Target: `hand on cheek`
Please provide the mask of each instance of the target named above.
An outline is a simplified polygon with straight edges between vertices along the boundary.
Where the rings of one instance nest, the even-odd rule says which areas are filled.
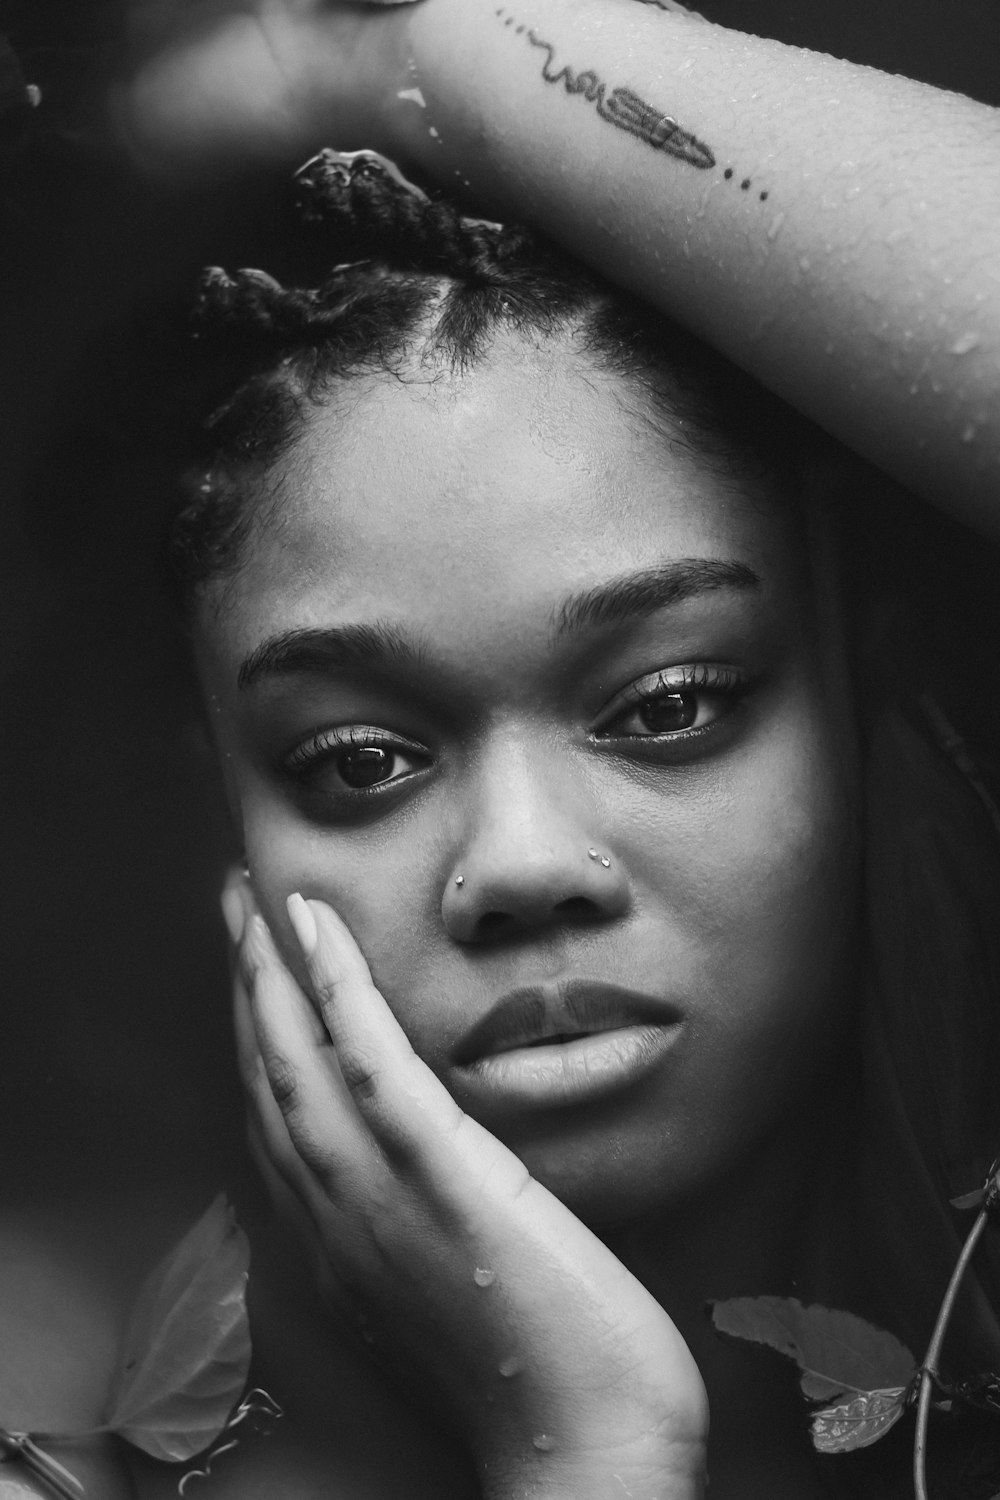
[[[431,1388],[479,1462],[489,1496],[506,1496],[529,1475],[541,1494],[601,1495],[603,1452],[616,1472],[644,1473],[652,1497],[672,1475],[678,1497],[699,1493],[707,1419],[702,1383],[690,1355],[666,1314],[596,1237],[528,1173],[517,1157],[463,1112],[414,1051],[371,980],[366,962],[341,920],[325,903],[290,897],[289,914],[308,974],[311,1001],[281,960],[270,933],[244,890],[247,919],[240,934],[235,1009],[241,1062],[260,1163],[284,1200],[291,1194],[329,1280],[341,1288],[349,1318],[375,1333],[375,1351],[415,1393]],[[240,894],[224,898],[233,914]]]

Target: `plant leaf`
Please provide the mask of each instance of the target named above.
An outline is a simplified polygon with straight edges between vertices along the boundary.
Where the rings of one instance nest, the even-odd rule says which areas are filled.
[[[131,1317],[112,1390],[107,1427],[157,1459],[186,1460],[203,1451],[217,1438],[246,1385],[251,1349],[245,1300],[249,1253],[248,1243],[224,1197],[220,1195],[174,1250],[143,1283]]]
[[[986,1190],[983,1186],[950,1200],[950,1205],[957,1210],[963,1211],[979,1207],[983,1204],[986,1194]]]
[[[713,1322],[722,1333],[768,1346],[794,1360],[799,1367],[801,1388],[809,1399],[829,1401],[846,1394],[863,1396],[873,1391],[908,1385],[916,1369],[914,1356],[893,1335],[870,1324],[856,1315],[815,1305],[804,1305],[796,1299],[766,1297],[738,1298],[712,1303]]]
[[[811,1423],[812,1442],[818,1451],[825,1453],[842,1453],[869,1446],[883,1436],[902,1417],[906,1404],[906,1386],[865,1392],[837,1405],[823,1408],[814,1412]]]

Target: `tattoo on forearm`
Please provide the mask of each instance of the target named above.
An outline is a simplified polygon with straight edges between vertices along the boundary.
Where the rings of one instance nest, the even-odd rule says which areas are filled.
[[[556,69],[554,45],[540,38],[535,31],[515,22],[502,8],[495,13],[508,26],[514,26],[518,34],[524,34],[529,43],[546,54],[542,67],[542,78],[549,84],[562,84],[569,95],[579,94],[595,105],[601,118],[641,140],[650,146],[700,169],[709,169],[715,165],[715,157],[711,149],[690,132],[683,130],[675,119],[650,105],[631,89],[620,86],[611,89],[592,69],[575,73],[567,63]]]

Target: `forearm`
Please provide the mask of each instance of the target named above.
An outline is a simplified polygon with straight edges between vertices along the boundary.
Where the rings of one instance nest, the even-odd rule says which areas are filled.
[[[423,0],[408,13],[414,82],[426,103],[420,129],[400,104],[397,150],[445,183],[467,179],[476,198],[537,225],[585,259],[683,322],[834,433],[919,492],[986,528],[1000,526],[1000,137],[994,112],[960,96],[627,0]]]

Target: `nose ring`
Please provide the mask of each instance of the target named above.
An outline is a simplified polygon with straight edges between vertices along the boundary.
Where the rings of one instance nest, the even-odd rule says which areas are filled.
[[[460,874],[455,877],[455,886],[460,888],[464,886],[465,880],[465,876]]]
[[[609,868],[611,864],[610,858],[604,855],[600,855],[598,851],[594,848],[588,848],[588,857],[592,860],[599,861],[603,868]]]

